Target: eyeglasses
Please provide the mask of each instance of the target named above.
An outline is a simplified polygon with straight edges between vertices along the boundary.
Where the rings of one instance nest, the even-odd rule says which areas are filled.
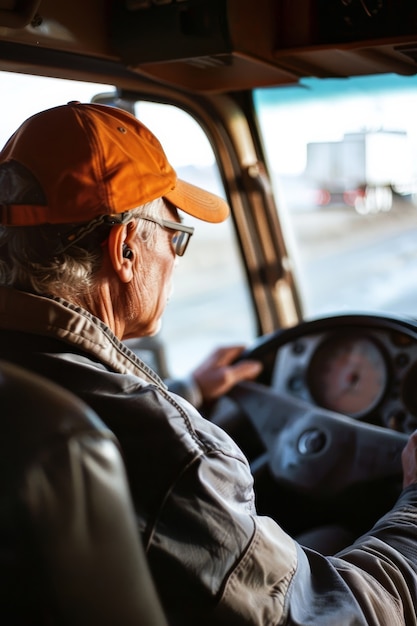
[[[97,230],[102,226],[112,227],[113,225],[126,223],[132,219],[132,215],[131,211],[127,211],[117,215],[103,215],[96,218],[87,223],[79,225],[72,229],[64,233],[58,235],[60,242],[56,252],[64,252],[73,245],[83,239],[88,235]],[[138,218],[155,223],[163,228],[174,231],[174,234],[171,241],[175,252],[178,256],[183,256],[194,231],[194,227],[186,226],[178,222],[162,219],[158,220],[148,217],[140,217]],[[100,242],[103,246],[107,241],[107,236]]]
[[[170,230],[175,231],[171,241],[176,255],[183,256],[188,245],[190,239],[194,232],[194,227],[186,226],[180,223],[164,219],[156,220],[149,217],[142,217],[141,215],[140,219],[155,223],[163,228]]]

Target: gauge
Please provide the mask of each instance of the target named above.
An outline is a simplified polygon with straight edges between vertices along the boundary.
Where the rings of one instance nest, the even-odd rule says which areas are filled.
[[[387,381],[387,366],[383,355],[377,344],[369,338],[355,335],[349,335],[345,337],[338,336],[327,340],[318,347],[310,363],[308,375],[308,381],[311,395],[320,406],[353,417],[361,417],[371,411],[378,403],[384,394]]]

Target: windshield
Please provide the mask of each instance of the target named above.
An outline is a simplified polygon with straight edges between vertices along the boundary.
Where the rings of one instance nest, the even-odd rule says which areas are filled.
[[[269,166],[278,197],[278,209],[289,230],[300,287],[305,317],[349,311],[381,311],[415,316],[417,311],[417,78],[392,75],[339,79],[304,79],[296,86],[257,90],[254,95]]]

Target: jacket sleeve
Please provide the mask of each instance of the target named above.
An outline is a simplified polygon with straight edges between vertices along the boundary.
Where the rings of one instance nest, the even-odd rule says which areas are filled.
[[[330,561],[336,568],[343,581],[348,585],[369,624],[417,624],[417,485],[412,485],[403,491],[393,509],[379,520],[370,532],[361,537],[350,547],[345,549]]]
[[[231,625],[340,626],[400,626],[417,624],[417,485],[403,492],[394,508],[378,522],[371,531],[334,557],[326,557],[312,550],[303,548],[284,534],[274,522],[265,518],[256,518],[256,532],[241,560],[229,575],[216,612],[218,623]]]

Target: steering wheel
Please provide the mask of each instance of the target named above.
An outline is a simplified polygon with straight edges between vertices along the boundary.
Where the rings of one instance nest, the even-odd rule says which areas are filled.
[[[339,337],[347,329],[363,333],[377,332],[384,337],[402,337],[405,344],[412,345],[417,360],[417,325],[413,320],[375,315],[355,314],[323,318],[300,324],[263,337],[240,357],[261,360],[265,367],[262,382],[245,382],[237,385],[227,394],[250,421],[265,446],[267,461],[271,473],[275,480],[295,490],[313,495],[332,496],[355,484],[395,476],[402,477],[401,453],[408,439],[408,434],[370,423],[324,408],[311,400],[307,401],[289,393],[283,393],[271,387],[271,370],[280,350],[288,344],[297,345],[302,338],[337,332]],[[410,361],[408,371],[415,365]]]

